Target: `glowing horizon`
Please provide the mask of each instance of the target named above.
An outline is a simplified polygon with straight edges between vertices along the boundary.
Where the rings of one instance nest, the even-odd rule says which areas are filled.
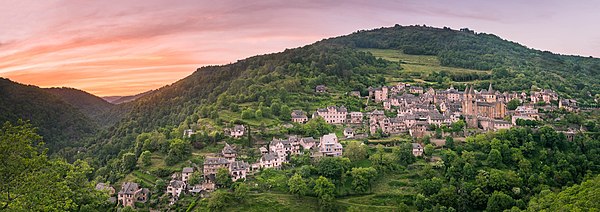
[[[600,3],[592,1],[567,2],[559,1],[531,1],[524,3],[517,1],[484,2],[471,0],[458,2],[448,5],[438,1],[313,1],[291,2],[267,1],[256,2],[236,1],[198,1],[194,0],[168,1],[153,0],[124,2],[115,0],[93,1],[60,0],[34,1],[4,0],[0,4],[0,28],[4,29],[0,37],[0,77],[5,77],[17,82],[45,87],[73,87],[100,96],[131,95],[162,87],[187,76],[201,66],[226,64],[255,55],[277,52],[309,44],[325,38],[348,34],[358,30],[392,26],[396,24],[406,25],[423,24],[439,27],[447,26],[455,29],[467,27],[479,32],[491,33],[536,49],[547,50],[557,53],[600,57],[600,30],[591,27],[600,16],[596,11]]]

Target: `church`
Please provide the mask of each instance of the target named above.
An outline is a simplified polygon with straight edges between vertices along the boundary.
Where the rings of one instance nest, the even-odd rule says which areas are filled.
[[[467,86],[463,94],[462,111],[468,126],[471,127],[479,127],[478,119],[482,118],[491,119],[503,119],[506,114],[506,103],[498,96],[503,95],[498,92],[493,90],[492,85],[490,83],[488,90],[483,90],[479,92],[475,91],[472,86]]]

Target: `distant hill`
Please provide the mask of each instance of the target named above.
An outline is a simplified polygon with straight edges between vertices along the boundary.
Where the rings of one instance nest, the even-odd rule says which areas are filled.
[[[45,89],[34,86],[16,83],[4,78],[0,78],[0,123],[8,121],[15,123],[18,119],[30,120],[33,125],[38,128],[39,134],[43,136],[45,142],[51,153],[59,151],[67,147],[80,147],[84,145],[81,141],[91,137],[99,127],[89,118],[72,105]]]
[[[133,101],[141,97],[151,93],[155,91],[153,90],[149,91],[147,91],[139,94],[127,96],[109,96],[101,97],[101,98],[110,103],[115,104],[119,104]]]
[[[64,101],[70,104],[81,112],[85,115],[101,124],[107,123],[111,117],[106,115],[110,110],[115,108],[115,105],[112,104],[99,97],[93,95],[84,91],[72,88],[62,87],[64,88],[49,88],[43,89],[59,97]]]

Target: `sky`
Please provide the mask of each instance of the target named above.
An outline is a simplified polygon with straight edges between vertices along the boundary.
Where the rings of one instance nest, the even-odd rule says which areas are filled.
[[[122,95],[132,95],[167,85],[187,76],[201,66],[226,64],[255,55],[277,52],[313,43],[322,39],[351,33],[360,30],[401,25],[424,25],[457,29],[466,27],[479,32],[491,33],[532,48],[563,54],[600,57],[600,11],[600,1],[592,0],[567,1],[561,0],[503,0],[499,1],[485,0],[406,0],[400,1],[354,0],[339,1],[327,0],[283,1],[179,0],[0,0],[0,76],[22,83],[46,87],[75,87],[99,96]]]

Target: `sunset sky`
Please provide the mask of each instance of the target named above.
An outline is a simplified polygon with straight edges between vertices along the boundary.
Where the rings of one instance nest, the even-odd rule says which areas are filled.
[[[357,1],[329,1],[321,0],[299,1],[264,1],[138,0],[134,1],[116,0],[0,0],[0,76],[22,83],[48,87],[64,86],[78,88],[100,96],[134,94],[161,87],[189,75],[199,67],[206,65],[225,64],[254,55],[282,51],[287,48],[299,47],[329,37],[348,34],[358,30],[377,28],[384,26],[423,24],[440,27],[447,26],[455,29],[467,27],[478,32],[491,33],[533,48],[564,54],[600,57],[600,1],[588,0],[571,1],[555,0],[450,1],[446,0],[379,1],[370,0]]]

